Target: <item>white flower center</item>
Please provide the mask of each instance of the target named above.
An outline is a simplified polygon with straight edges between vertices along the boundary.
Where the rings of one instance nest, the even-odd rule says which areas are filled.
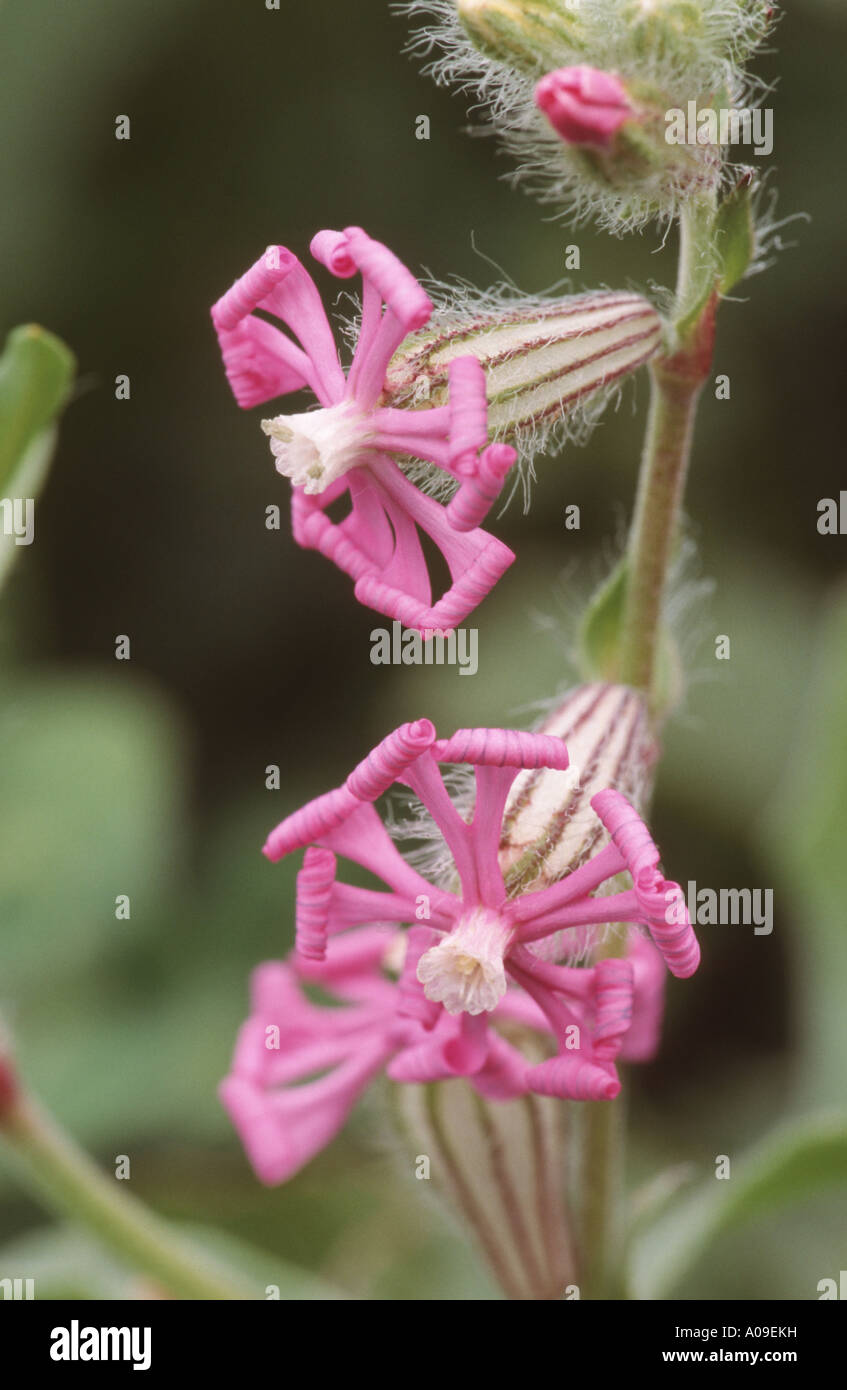
[[[375,437],[369,417],[361,412],[353,402],[346,401],[327,408],[289,416],[282,415],[261,422],[262,429],[269,438],[277,470],[309,494],[321,493],[342,475],[362,462]]]
[[[455,1015],[464,1012],[474,1015],[493,1010],[503,997],[507,988],[504,964],[504,955],[513,935],[513,929],[493,911],[479,908],[460,919],[456,926],[443,940],[423,954],[418,965],[417,974],[427,998],[443,1004],[448,1013]]]

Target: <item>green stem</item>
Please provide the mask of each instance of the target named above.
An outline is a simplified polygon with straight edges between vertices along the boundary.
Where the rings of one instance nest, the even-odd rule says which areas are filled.
[[[674,551],[692,441],[697,402],[710,366],[715,304],[715,255],[712,243],[714,211],[710,204],[693,204],[680,220],[680,257],[673,325],[674,341],[672,351],[651,364],[651,398],[638,489],[627,557],[627,587],[619,654],[619,679],[653,698],[656,694],[656,676],[661,622],[668,572]]]
[[[693,432],[694,416],[701,387],[666,371],[663,360],[651,367],[651,396],[646,437],[628,557],[628,580],[620,652],[620,681],[652,696],[654,691],[661,616],[668,571],[673,554]]]
[[[656,714],[661,713],[661,691],[656,690],[662,616],[667,580],[676,540],[693,435],[696,406],[711,364],[717,291],[717,262],[714,241],[715,204],[706,201],[689,204],[680,217],[680,255],[669,350],[651,364],[651,398],[637,495],[626,564],[626,590],[618,656],[617,680],[645,693]],[[622,1298],[623,1232],[622,1222],[624,1125],[621,1098],[611,1103],[595,1102],[585,1106],[581,1167],[582,1293],[590,1299]],[[623,948],[624,936],[617,944],[607,943],[601,954],[614,954]]]
[[[0,1135],[7,1143],[23,1179],[49,1207],[85,1226],[126,1264],[150,1277],[171,1297],[196,1300],[243,1300],[258,1296],[236,1275],[232,1275],[203,1251],[195,1249],[114,1179],[108,1177],[31,1096],[21,1095],[4,1115]]]

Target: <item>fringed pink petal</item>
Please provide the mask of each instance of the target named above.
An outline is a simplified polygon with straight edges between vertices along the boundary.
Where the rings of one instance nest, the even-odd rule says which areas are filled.
[[[612,843],[606,846],[580,867],[549,887],[531,892],[516,900],[512,908],[514,920],[521,922],[552,920],[556,911],[576,899],[586,897],[608,879],[614,876],[627,866],[617,847]]]
[[[678,883],[664,879],[656,870],[645,874],[635,885],[643,915],[638,919],[647,926],[653,939],[660,950],[672,974],[679,978],[688,978],[696,972],[700,962],[700,948],[689,918],[683,891]]]
[[[528,1086],[535,1093],[564,1099],[597,1101],[614,1099],[620,1091],[620,1083],[613,1065],[603,1066],[583,1058],[577,1053],[564,1054],[528,1068],[527,1075]]]
[[[613,1062],[620,1052],[622,1041],[631,1025],[633,1014],[634,973],[630,960],[610,958],[601,960],[593,967],[595,1018],[592,1033],[592,1049],[594,1057],[601,1062]]]
[[[625,797],[612,789],[594,795],[591,805],[609,831],[631,874],[640,909],[639,920],[647,926],[673,974],[682,979],[696,972],[700,957],[699,947],[689,919],[682,891],[676,883],[664,880],[658,871],[659,853],[644,822]]]
[[[220,1084],[219,1095],[242,1141],[248,1158],[261,1182],[272,1186],[290,1178],[335,1137],[367,1084],[382,1067],[390,1049],[383,1038],[369,1042],[358,1040],[354,1054],[331,1074],[319,1080],[279,1091],[268,1091],[239,1076],[233,1075]]]
[[[416,1021],[428,1032],[432,1030],[442,1015],[441,1005],[428,999],[417,977],[417,969],[421,956],[441,939],[439,932],[427,927],[416,926],[409,929],[406,938],[406,953],[402,972],[397,986],[398,996],[397,1010],[399,1017]]]
[[[562,740],[551,736],[520,731],[488,728],[459,729],[451,738],[436,741],[432,751],[441,763],[466,763],[523,769],[548,768],[565,771],[569,764],[567,750]]]
[[[312,364],[304,352],[271,324],[249,315],[230,329],[216,328],[226,375],[238,405],[246,409],[307,386],[316,389],[317,381]]]
[[[413,275],[388,248],[357,227],[349,227],[343,232],[321,232],[314,238],[311,245],[312,252],[332,273],[347,279],[358,270],[362,273],[364,290],[362,333],[358,342],[348,381],[348,395],[354,394],[359,404],[369,409],[375,405],[381,393],[389,360],[403,339],[428,321],[433,309],[432,303]],[[376,297],[387,305],[384,314],[378,318]]]
[[[519,924],[518,939],[525,943],[536,941],[558,931],[576,929],[593,925],[642,920],[642,906],[634,890],[628,890],[621,893],[581,898],[573,902],[567,902],[562,906],[553,906]],[[532,892],[508,905],[507,912],[508,917],[517,922],[519,913],[526,914],[528,910],[526,899],[536,896],[540,898],[545,890],[540,890],[537,894]]]
[[[343,232],[330,230],[324,230],[315,234],[310,243],[310,251],[313,257],[326,267],[331,273],[339,278],[352,278],[358,271],[357,264],[350,251],[347,235]]]
[[[465,904],[476,904],[480,900],[473,832],[459,813],[444,784],[443,777],[435,760],[430,753],[407,769],[403,779],[423,804],[434,820],[451,855],[460,880],[462,897]]]
[[[283,246],[269,248],[214,304],[211,311],[213,321],[218,328],[229,331],[268,299],[276,289],[300,264],[296,256]]]
[[[303,848],[319,840],[345,821],[362,803],[344,785],[314,799],[285,819],[270,833],[262,851],[268,859],[274,862],[296,849]]]
[[[302,547],[317,550],[353,579],[358,602],[423,633],[452,631],[481,602],[515,558],[513,551],[480,529],[462,533],[449,524],[444,506],[420,493],[387,456],[379,455],[365,468],[354,469],[340,487],[312,497],[295,488],[292,497],[292,519],[294,538]],[[424,557],[414,528],[420,527],[442,551],[454,581],[450,588],[434,606]],[[354,510],[340,523],[333,523],[324,511],[343,491],[348,482]]]
[[[465,478],[446,508],[447,521],[458,531],[469,531],[479,526],[502,490],[506,475],[517,459],[517,453],[512,447],[504,444],[492,444],[481,453],[476,473]]]
[[[343,234],[348,255],[364,278],[376,287],[387,307],[402,325],[404,336],[423,327],[429,321],[433,308],[432,302],[410,271],[389,248],[372,238],[359,227],[347,227]],[[335,253],[336,264],[340,259],[340,247]]]
[[[327,849],[312,847],[306,850],[303,865],[297,876],[296,895],[296,926],[295,947],[299,955],[308,960],[321,961],[325,958],[330,902],[335,877],[336,863],[335,855]]]
[[[282,822],[271,832],[263,849],[265,856],[274,862],[295,849],[304,847],[324,837],[341,824],[365,801],[374,799],[389,787],[402,770],[431,745],[435,738],[435,730],[428,720],[402,726],[390,735],[352,772],[343,786],[316,798]]]
[[[394,1005],[394,989],[391,983],[382,973],[382,962],[397,934],[395,929],[387,924],[363,927],[334,938],[331,953],[321,961],[302,957],[296,960],[295,967],[298,978],[323,985],[345,999],[381,999],[387,1009]],[[363,977],[371,988],[364,993],[360,987]],[[335,885],[334,893],[341,885]]]
[[[368,889],[344,883],[337,883],[334,888],[330,908],[331,925],[329,929],[330,936],[352,927],[370,923],[387,923],[406,924],[415,919],[416,895],[393,893],[375,889]],[[442,927],[442,913],[437,905],[431,911],[434,926]],[[423,884],[429,892],[429,885],[423,880]]]
[[[621,1059],[630,1062],[644,1062],[654,1058],[659,1048],[664,1010],[665,987],[668,971],[660,952],[652,943],[633,931],[628,959],[633,967],[634,989],[632,1023],[624,1038],[620,1053]]]
[[[488,1035],[487,1024],[484,1018],[471,1019],[469,1015],[462,1015],[460,1020],[449,1019],[429,1040],[409,1046],[398,1052],[386,1068],[390,1079],[399,1082],[427,1083],[459,1076],[472,1076],[480,1071],[488,1056]]]
[[[477,1092],[487,1099],[497,1101],[514,1099],[527,1094],[530,1089],[528,1081],[528,1065],[518,1050],[491,1029],[489,1033],[489,1049],[485,1065],[471,1077],[471,1083]]]
[[[488,593],[516,557],[507,547],[481,530],[460,533],[449,524],[444,506],[418,491],[386,457],[371,465],[368,470],[381,490],[384,504],[397,532],[398,517],[403,514],[429,536],[442,552],[453,580],[451,587],[434,605],[422,595],[407,567],[405,553],[399,543],[390,564],[380,574],[374,565],[366,565],[366,572],[357,580],[354,592],[360,602],[410,627],[425,631],[449,631],[460,624]]]
[[[374,801],[391,786],[417,758],[421,756],[436,740],[435,726],[428,720],[422,719],[412,723],[404,724],[383,739],[347,778],[346,785],[359,800]]]
[[[325,406],[343,398],[346,382],[338,358],[334,340],[317,288],[305,268],[294,254],[282,246],[268,247],[265,253],[213,306],[212,317],[219,334],[232,334],[256,308],[271,313],[287,324],[295,334],[310,362],[309,383]],[[280,332],[278,348],[282,364],[293,367],[299,359],[293,359]],[[256,339],[266,350],[273,340],[260,333]],[[268,377],[268,394],[256,399],[272,399],[274,380]]]

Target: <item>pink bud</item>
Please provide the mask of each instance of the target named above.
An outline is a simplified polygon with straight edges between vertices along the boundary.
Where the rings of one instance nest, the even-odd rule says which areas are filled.
[[[569,144],[607,147],[618,130],[633,113],[624,86],[616,76],[585,65],[559,69],[544,76],[535,87],[535,100],[561,138]]]

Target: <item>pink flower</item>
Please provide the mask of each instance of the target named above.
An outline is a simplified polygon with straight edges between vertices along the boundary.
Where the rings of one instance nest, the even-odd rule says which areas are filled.
[[[496,1101],[524,1095],[531,1089],[530,1070],[517,1048],[496,1031],[502,1021],[550,1035],[550,1021],[534,999],[516,987],[509,989],[492,1014],[493,1027],[467,1015],[453,1016],[425,997],[416,975],[417,966],[434,933],[418,926],[403,934],[387,926],[367,926],[341,934],[327,959],[315,962],[296,952],[288,962],[267,962],[252,974],[250,1017],[240,1030],[229,1075],[221,1084],[220,1095],[259,1179],[270,1185],[289,1179],[336,1136],[371,1080],[387,1066],[389,1076],[399,1082],[431,1082],[464,1076],[484,1098]],[[645,1009],[645,1019],[634,1018],[624,1043],[640,1028],[640,1046],[622,1049],[628,1060],[644,1060],[643,1029],[657,1037],[661,1014],[661,984],[657,990],[639,993],[638,974],[666,974],[659,954],[643,937],[631,941],[630,961],[603,962],[597,968],[567,971],[573,978],[569,1017],[572,1025],[592,1032],[594,1057],[611,1055],[629,1016],[630,977],[635,974],[635,1010]],[[304,995],[303,984],[317,984],[337,1002],[333,1005],[316,1005]]]
[[[514,559],[512,551],[478,527],[499,493],[517,454],[509,445],[487,443],[487,409],[484,371],[473,355],[450,363],[448,404],[432,408],[398,409],[380,404],[388,363],[404,339],[427,323],[434,308],[425,292],[394,254],[359,228],[317,233],[311,244],[312,254],[337,277],[363,276],[362,320],[352,363],[345,377],[317,288],[303,265],[286,247],[273,247],[215,303],[212,313],[228,378],[238,403],[246,408],[305,387],[313,392],[321,408],[262,421],[279,472],[292,479],[292,530],[299,545],[318,550],[354,579],[356,597],[367,606],[413,627],[447,631],[463,620],[485,596]],[[436,464],[460,484],[447,507],[422,494],[406,477],[391,455],[409,456]],[[419,531],[425,532],[443,553],[452,578],[450,589],[434,602]],[[346,492],[350,512],[341,522],[330,519],[328,507]],[[255,314],[256,310],[281,320],[298,340]]]
[[[561,138],[569,144],[608,147],[617,131],[634,114],[625,88],[616,76],[585,65],[560,68],[544,76],[535,87],[535,100]]]
[[[463,1038],[487,1058],[487,1019],[517,983],[541,1011],[558,1043],[558,1056],[526,1069],[525,1081],[533,1091],[578,1099],[612,1098],[620,1088],[613,1063],[631,1021],[634,978],[631,962],[615,958],[601,961],[589,971],[542,959],[539,945],[558,931],[573,932],[602,923],[633,923],[646,928],[672,974],[689,977],[699,964],[699,951],[679,886],[663,879],[658,868],[659,854],[641,818],[623,796],[611,789],[595,794],[590,804],[611,839],[586,862],[550,886],[510,896],[499,861],[503,813],[513,781],[523,769],[568,769],[568,754],[560,738],[496,729],[465,729],[442,741],[427,719],[401,726],[381,742],[340,787],[319,797],[283,821],[270,835],[263,851],[273,861],[298,848],[310,847],[298,878],[296,944],[302,960],[324,960],[328,938],[360,925],[426,923],[415,929],[416,980],[424,989],[418,996],[406,978],[405,989],[426,1029],[434,1029],[443,1012],[461,1021]],[[429,812],[449,852],[451,888],[431,882],[401,856],[372,803],[396,783],[409,788]],[[462,816],[446,788],[440,766],[467,763],[475,769],[473,810]],[[382,880],[388,891],[350,885],[336,879],[336,854],[352,860]],[[631,888],[597,897],[595,891],[624,870],[632,876]],[[414,1066],[400,1058],[389,1069],[396,1080],[421,1080]]]

